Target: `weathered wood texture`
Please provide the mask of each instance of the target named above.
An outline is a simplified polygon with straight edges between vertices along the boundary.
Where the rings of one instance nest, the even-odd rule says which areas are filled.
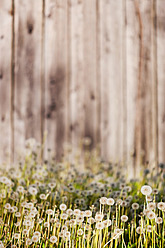
[[[125,0],[121,1],[107,0],[41,0],[37,1],[29,0],[1,0],[0,5],[0,128],[0,156],[2,161],[8,151],[10,158],[22,146],[26,138],[35,137],[40,143],[44,131],[47,131],[46,149],[50,147],[58,159],[63,155],[63,145],[68,141],[75,150],[78,146],[82,138],[88,135],[91,139],[91,148],[99,146],[101,158],[119,162],[125,162],[132,174],[138,173],[142,163],[147,165],[165,161],[165,64],[164,60],[165,52],[164,46],[165,38],[165,0]]]

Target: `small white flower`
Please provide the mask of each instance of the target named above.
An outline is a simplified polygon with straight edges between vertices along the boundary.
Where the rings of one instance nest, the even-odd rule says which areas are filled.
[[[63,211],[65,211],[67,207],[66,204],[61,204],[60,206],[60,210]]]
[[[30,186],[28,190],[31,195],[36,195],[38,191],[37,190],[37,189],[31,186],[31,188]]]
[[[107,198],[105,197],[101,197],[100,199],[100,203],[103,205],[107,204]]]
[[[96,224],[96,228],[100,230],[104,228],[104,223],[102,222],[97,222]]]
[[[107,205],[111,205],[110,206],[114,205],[115,202],[113,198],[108,198],[107,201]]]
[[[145,185],[141,187],[141,192],[142,194],[148,196],[146,195],[150,195],[152,192],[152,188],[148,185]]]
[[[52,243],[56,243],[58,239],[57,238],[56,236],[51,236],[50,239],[51,244]]]
[[[32,235],[32,241],[36,243],[37,242],[39,241],[39,236],[38,235],[34,235],[33,237]]]
[[[128,216],[124,215],[121,216],[121,221],[126,222],[128,221]]]

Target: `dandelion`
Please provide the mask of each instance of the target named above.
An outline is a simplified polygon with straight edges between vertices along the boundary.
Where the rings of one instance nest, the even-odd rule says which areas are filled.
[[[165,208],[165,202],[159,202],[157,205],[158,209],[160,210],[164,210]]]
[[[20,233],[15,233],[14,235],[14,239],[19,239],[20,237]]]
[[[159,224],[163,223],[163,219],[161,217],[157,217],[155,220],[157,224]]]
[[[37,243],[39,240],[39,236],[38,235],[34,235],[33,237],[32,235],[32,242]]]
[[[6,203],[4,207],[5,207],[5,209],[9,210],[11,207],[12,206],[8,203]]]
[[[104,228],[104,223],[102,222],[97,222],[96,224],[96,228],[100,230]]]
[[[150,219],[154,219],[155,217],[155,213],[153,211],[149,211],[147,214],[147,217]]]
[[[85,213],[85,217],[91,217],[92,216],[92,212],[90,210],[86,210]]]
[[[51,209],[47,209],[46,212],[46,214],[51,215],[55,214],[53,213],[55,212]]]
[[[142,227],[138,226],[136,229],[136,231],[138,234],[142,234],[143,232],[143,231]]]
[[[47,198],[45,194],[40,194],[40,196],[39,196],[41,200],[46,200],[46,198]]]
[[[51,244],[52,243],[56,243],[58,239],[57,238],[56,236],[51,236],[50,239]]]
[[[21,213],[20,212],[16,212],[15,215],[17,217],[21,217]]]
[[[152,189],[149,185],[145,185],[141,187],[141,192],[142,194],[147,196],[151,194],[152,193]]]
[[[100,204],[104,205],[107,204],[107,198],[105,197],[101,197],[100,200]]]
[[[137,203],[133,203],[132,205],[132,209],[136,210],[139,209],[139,204]]]
[[[124,215],[121,216],[121,221],[126,222],[128,221],[128,216]]]
[[[22,235],[28,235],[29,234],[29,230],[27,229],[23,229],[22,233],[24,234]]]
[[[45,222],[44,225],[45,228],[48,228],[49,226],[49,222]]]
[[[33,236],[39,236],[40,238],[41,234],[39,231],[35,231],[33,234]]]
[[[32,243],[32,239],[28,238],[26,240],[26,245],[31,245]]]
[[[150,210],[154,210],[156,208],[156,204],[154,202],[150,202],[148,205],[148,209]]]
[[[152,232],[152,227],[153,226],[149,225],[147,227],[147,232]]]
[[[111,220],[104,220],[103,223],[105,228],[111,226],[112,223]]]
[[[91,218],[88,218],[87,222],[90,224],[94,224],[95,223],[95,219],[93,217],[89,217]]]
[[[73,210],[71,209],[67,209],[66,212],[69,216],[73,214]]]
[[[60,210],[63,211],[65,211],[67,207],[66,204],[61,204],[60,206]]]
[[[79,236],[83,235],[83,233],[84,233],[82,229],[79,229],[77,233],[78,233]]]
[[[97,213],[95,217],[95,220],[98,221],[102,221],[103,217],[103,214]]]
[[[29,187],[29,190],[28,190],[31,195],[37,195],[37,189],[33,187]]]
[[[114,205],[115,202],[113,198],[108,198],[107,201],[107,205],[111,206]]]
[[[79,213],[82,212],[78,209],[74,209],[73,213],[75,213],[73,214],[77,216],[81,214]]]

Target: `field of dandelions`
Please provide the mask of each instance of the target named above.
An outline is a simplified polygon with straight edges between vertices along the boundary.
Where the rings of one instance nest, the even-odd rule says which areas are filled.
[[[32,247],[91,248],[97,247],[122,248],[138,248],[142,247],[147,248],[165,248],[165,164],[160,164],[151,170],[147,169],[143,171],[139,180],[135,179],[127,180],[123,171],[123,167],[119,163],[105,162],[99,158],[96,151],[90,153],[86,152],[84,156],[84,169],[81,168],[79,154],[75,155],[74,164],[70,158],[70,148],[65,149],[65,154],[60,163],[55,160],[50,149],[48,149],[47,160],[41,159],[41,153],[43,153],[43,146],[32,139],[26,141],[24,152],[18,156],[17,161],[13,167],[3,164],[0,168],[0,248],[5,247]],[[83,144],[88,146],[88,139],[85,139]]]

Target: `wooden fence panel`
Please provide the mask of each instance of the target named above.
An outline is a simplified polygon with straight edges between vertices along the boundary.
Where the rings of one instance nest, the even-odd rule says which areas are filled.
[[[97,139],[98,139],[96,131],[98,128],[97,129],[98,121],[97,123],[99,113],[98,112],[98,106],[97,101],[99,101],[98,97],[98,93],[97,88],[98,90],[97,71],[97,54],[96,47],[97,49],[97,44],[96,40],[97,36],[96,17],[97,19],[96,10],[96,1],[90,1],[86,0],[81,2],[83,2],[83,13],[84,23],[83,32],[84,32],[83,36],[84,36],[83,42],[84,64],[84,72],[85,94],[84,102],[85,112],[85,130],[84,135],[90,137],[91,139],[91,148],[95,146],[97,143]]]
[[[32,137],[36,139],[39,143],[41,140],[41,76],[41,49],[42,7],[42,0],[36,1],[16,0],[15,3],[15,70],[15,94],[14,131],[15,147],[22,148],[25,139]]]
[[[164,49],[165,41],[165,8],[164,1],[158,0],[157,3],[157,62],[158,82],[158,132],[158,144],[159,162],[164,162],[165,160],[165,59],[164,61],[165,55],[165,47]]]
[[[46,31],[45,38],[45,95],[46,99],[45,106],[45,112],[46,116],[45,128],[48,132],[47,139],[47,143],[46,147],[52,147],[53,153],[57,155],[57,159],[62,155],[63,151],[63,145],[66,140],[67,142],[68,128],[67,111],[68,101],[67,97],[68,85],[68,81],[67,48],[67,39],[68,41],[67,32],[67,1],[54,0],[46,1],[45,11],[46,9],[45,33]],[[52,30],[56,30],[53,33]]]
[[[80,146],[80,141],[84,136],[84,128],[85,114],[84,107],[85,103],[84,102],[85,96],[84,65],[85,59],[83,51],[83,29],[84,25],[83,8],[83,1],[75,0],[71,0],[69,5],[70,27],[70,37],[69,35],[70,41],[70,68],[69,73],[70,71],[69,99],[70,113],[69,119],[70,127],[69,125],[72,146],[73,146],[75,150],[77,146]]]
[[[92,141],[90,148],[100,145],[102,158],[121,162],[126,160],[130,174],[138,174],[141,163],[150,165],[158,160],[160,162],[165,160],[165,82],[164,44],[165,36],[165,17],[164,4],[162,0],[137,0],[109,1],[83,0],[40,0],[36,1],[30,0],[0,0],[0,7],[0,130],[0,156],[3,161],[6,152],[12,155],[13,149],[22,148],[25,139],[33,137],[40,141],[44,130],[48,131],[46,144],[46,148],[52,148],[53,153],[57,155],[57,160],[62,156],[64,143],[69,141],[75,149],[79,144],[81,139],[86,136],[90,137]]]
[[[12,42],[12,1],[9,1],[4,0],[0,1],[0,162],[5,161],[5,162],[9,162],[10,161],[11,149],[11,141],[12,137],[11,128],[12,128],[11,121],[11,115],[12,111],[11,106],[11,89],[12,85],[11,76],[12,50],[11,52]]]
[[[101,97],[101,114],[102,124],[101,128],[102,138],[102,146],[103,156],[110,158],[114,161],[121,161],[123,158],[123,137],[124,139],[123,126],[125,124],[123,121],[123,94],[122,89],[123,89],[122,66],[122,48],[123,50],[122,41],[122,34],[123,11],[122,0],[120,3],[112,0],[113,1],[106,1],[102,2],[102,6],[101,19],[102,23],[101,44],[101,86],[102,90]]]

